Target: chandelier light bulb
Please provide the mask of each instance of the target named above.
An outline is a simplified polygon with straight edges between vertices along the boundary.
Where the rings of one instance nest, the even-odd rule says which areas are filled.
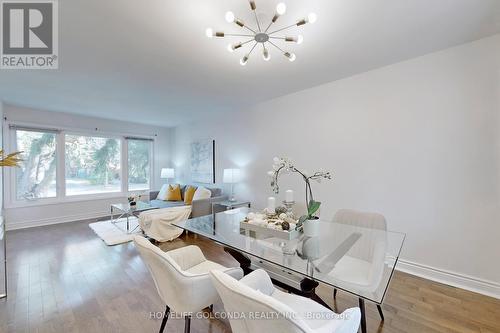
[[[286,11],[286,4],[284,3],[279,3],[276,7],[276,11],[278,15],[284,15]]]
[[[263,58],[265,61],[269,61],[271,58],[271,57],[267,49],[264,49],[263,54]]]
[[[206,31],[206,35],[208,38],[212,38],[213,36],[213,29],[211,28],[207,28]]]
[[[242,47],[244,45],[241,42],[240,43],[234,44],[229,44],[227,47],[228,51],[232,53],[233,52],[237,49]]]
[[[286,52],[284,53],[285,57],[287,57],[288,58],[290,62],[294,62],[296,59],[296,55],[294,53]]]
[[[247,63],[249,58],[248,55],[245,55],[240,61],[240,65],[245,66]]]
[[[291,36],[288,36],[284,37],[284,40],[287,42],[294,42],[298,44],[302,44],[303,40],[303,36],[301,35],[299,35],[295,37]]]
[[[233,12],[229,11],[227,13],[226,11],[225,18],[228,23],[233,23],[235,20],[235,16]]]
[[[310,13],[307,18],[309,23],[314,24],[317,20],[317,15],[314,13]]]

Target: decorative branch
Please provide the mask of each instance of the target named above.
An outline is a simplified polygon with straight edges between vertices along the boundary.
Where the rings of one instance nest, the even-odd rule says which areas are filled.
[[[306,206],[308,210],[308,214],[303,216],[299,221],[301,225],[306,219],[312,219],[319,208],[321,203],[314,200],[311,184],[311,180],[319,182],[323,179],[332,179],[332,176],[330,172],[318,171],[310,175],[296,168],[293,162],[287,158],[282,158],[274,157],[273,170],[268,172],[268,174],[271,178],[271,186],[273,189],[274,193],[279,194],[279,182],[278,184],[279,176],[283,173],[297,173],[301,175],[305,183],[306,197]]]
[[[24,160],[20,158],[20,155],[24,152],[16,152],[6,155],[3,149],[0,149],[0,167],[18,167],[21,162]]]

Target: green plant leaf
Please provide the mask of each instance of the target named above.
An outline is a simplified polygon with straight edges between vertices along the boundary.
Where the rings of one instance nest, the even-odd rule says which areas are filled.
[[[304,215],[300,217],[297,224],[297,227],[301,226],[309,217],[308,215]]]
[[[308,213],[309,217],[312,217],[318,210],[320,208],[321,202],[316,201],[312,200],[310,200],[308,207]]]

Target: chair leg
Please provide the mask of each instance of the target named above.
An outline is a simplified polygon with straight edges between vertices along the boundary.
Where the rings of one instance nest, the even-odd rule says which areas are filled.
[[[168,318],[170,313],[170,309],[169,306],[166,306],[166,310],[165,310],[163,318],[160,329],[159,333],[163,333],[164,330],[167,323]]]
[[[377,304],[377,308],[382,321],[385,321],[384,315],[380,304]]]
[[[333,298],[336,299],[337,291],[338,291],[335,287],[334,289]]]
[[[190,333],[191,316],[186,316],[185,319],[185,328],[184,333]]]
[[[364,299],[360,298],[359,299],[359,305],[361,313],[361,324],[360,322],[361,333],[365,333],[367,332],[366,325],[366,321],[365,304]]]

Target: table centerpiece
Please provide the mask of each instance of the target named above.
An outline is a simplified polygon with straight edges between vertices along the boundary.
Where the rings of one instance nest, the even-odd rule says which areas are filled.
[[[297,173],[301,176],[305,183],[305,201],[307,209],[307,213],[298,219],[295,228],[300,231],[304,231],[305,235],[314,236],[318,233],[317,226],[318,224],[314,222],[320,218],[317,215],[319,209],[321,205],[321,202],[315,200],[313,194],[311,183],[313,180],[321,183],[322,179],[332,179],[332,176],[330,172],[320,170],[310,174],[303,170],[299,170],[289,158],[283,157],[275,157],[273,160],[273,170],[267,172],[271,179],[271,186],[273,189],[274,193],[279,194],[280,189],[279,184],[279,177],[283,174]]]

